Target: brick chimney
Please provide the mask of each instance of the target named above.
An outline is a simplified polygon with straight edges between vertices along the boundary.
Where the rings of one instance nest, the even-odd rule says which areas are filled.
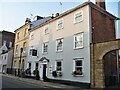
[[[96,5],[104,9],[105,11],[106,9],[105,0],[96,0]]]
[[[37,20],[43,19],[43,17],[39,16],[37,16]]]

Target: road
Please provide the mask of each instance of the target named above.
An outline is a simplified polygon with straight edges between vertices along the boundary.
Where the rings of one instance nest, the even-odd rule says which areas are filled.
[[[41,88],[41,90],[44,90],[42,89],[46,87],[36,85],[34,84],[23,82],[23,81],[11,78],[2,76],[2,88]]]
[[[2,90],[7,90],[5,89],[10,90],[75,90],[71,88],[68,89],[67,87],[65,88],[61,88],[63,87],[59,88],[52,87],[45,85],[40,84],[38,85],[39,84],[35,84],[28,82],[26,82],[15,78],[5,77],[7,76],[2,76]],[[79,88],[79,90],[83,90],[81,89]]]

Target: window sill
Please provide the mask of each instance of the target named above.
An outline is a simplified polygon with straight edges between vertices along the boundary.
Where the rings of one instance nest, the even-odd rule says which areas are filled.
[[[83,77],[85,75],[72,75],[75,77]]]
[[[46,33],[43,35],[48,35],[50,33]]]
[[[58,53],[63,52],[63,50],[62,50],[58,51],[55,52]]]
[[[83,49],[85,47],[79,47],[77,48],[73,48],[74,50]]]
[[[57,28],[57,32],[58,31],[64,28],[65,27],[60,27],[62,28]]]
[[[74,21],[74,24],[77,24],[83,22],[83,20],[79,20],[81,21]]]
[[[47,52],[45,52],[41,54],[43,54],[44,55],[49,53]]]

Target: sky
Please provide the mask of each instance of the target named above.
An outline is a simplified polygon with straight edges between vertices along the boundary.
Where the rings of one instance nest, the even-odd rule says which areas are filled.
[[[89,1],[87,0],[45,0],[47,1],[39,0],[0,0],[0,31],[4,30],[13,32],[18,28],[23,25],[27,17],[28,18],[32,18],[30,17],[34,18],[37,15],[44,16],[42,17],[51,16],[53,14],[58,13],[56,12],[62,13],[75,7],[81,4],[86,1]],[[114,15],[118,17],[118,3],[120,0],[104,0],[106,1],[106,5],[107,11],[108,11]],[[89,0],[92,1],[94,4],[95,2],[95,0]],[[62,2],[62,5],[60,5],[60,2]]]

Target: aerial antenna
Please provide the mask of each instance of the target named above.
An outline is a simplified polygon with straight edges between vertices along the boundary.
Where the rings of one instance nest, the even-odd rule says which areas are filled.
[[[30,14],[30,17],[31,21],[34,21],[34,17],[33,14]]]
[[[60,2],[59,1],[60,7],[60,13],[62,13],[62,4],[64,3]]]

